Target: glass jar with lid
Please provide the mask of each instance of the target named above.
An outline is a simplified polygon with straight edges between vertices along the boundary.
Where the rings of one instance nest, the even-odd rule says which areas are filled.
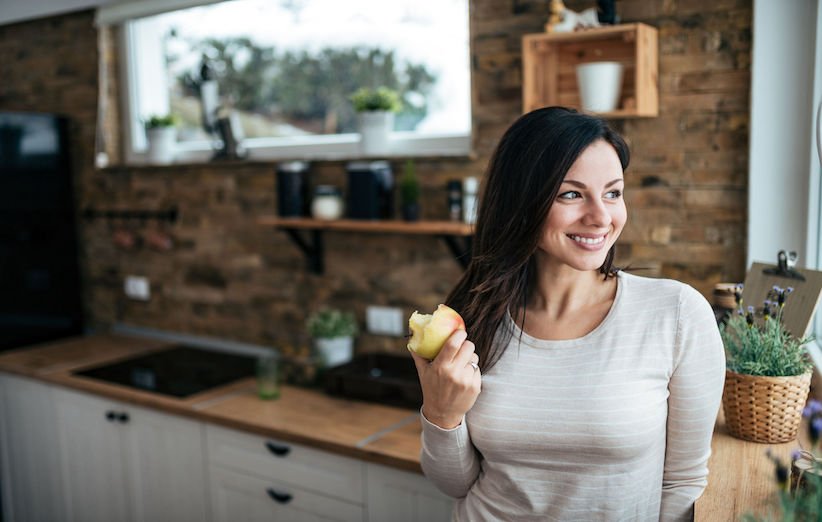
[[[312,215],[315,219],[330,220],[339,219],[343,213],[343,204],[340,189],[331,185],[321,185],[316,187],[311,207]]]

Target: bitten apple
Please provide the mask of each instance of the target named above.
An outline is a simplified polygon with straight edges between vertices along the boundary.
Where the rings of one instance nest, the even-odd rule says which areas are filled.
[[[457,330],[465,330],[465,324],[463,319],[455,310],[441,303],[433,314],[421,314],[416,311],[409,317],[409,325],[412,335],[406,348],[431,361],[435,358],[450,335]]]

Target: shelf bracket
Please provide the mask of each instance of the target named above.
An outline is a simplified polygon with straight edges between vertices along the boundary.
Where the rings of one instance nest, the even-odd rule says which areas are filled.
[[[445,241],[456,261],[460,264],[463,269],[467,268],[471,258],[472,244],[472,236],[463,236],[462,242],[460,240],[460,236],[456,236],[447,234],[444,234],[439,236]]]
[[[321,275],[324,271],[324,253],[322,231],[318,229],[310,230],[311,241],[306,240],[296,229],[290,228],[283,228],[295,245],[302,251],[306,258],[307,265],[307,269],[314,274]]]

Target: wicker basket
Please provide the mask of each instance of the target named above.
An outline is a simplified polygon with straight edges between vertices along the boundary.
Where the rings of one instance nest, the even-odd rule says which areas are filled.
[[[727,430],[732,436],[745,440],[762,443],[778,443],[794,441],[800,424],[802,411],[808,395],[811,376],[811,371],[799,376],[777,377],[756,376],[741,374],[726,370],[725,386],[723,396],[723,405]]]

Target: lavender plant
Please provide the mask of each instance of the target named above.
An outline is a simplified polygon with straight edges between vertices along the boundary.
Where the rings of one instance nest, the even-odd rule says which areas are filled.
[[[784,288],[775,285],[768,294],[762,308],[759,312],[751,305],[744,312],[740,287],[736,293],[737,310],[719,330],[726,350],[727,368],[735,373],[762,376],[791,376],[803,374],[811,368],[812,362],[804,346],[813,338],[809,337],[798,339],[786,330],[782,321],[783,310],[787,297],[794,289],[790,287]],[[761,320],[757,320],[757,315],[761,315]]]
[[[819,522],[822,518],[822,468],[816,461],[809,472],[803,473],[800,481],[798,476],[792,476],[791,470],[776,456],[769,449],[767,453],[768,457],[774,464],[774,476],[777,486],[776,498],[770,513],[757,515],[748,513],[742,517],[742,522]],[[796,461],[799,457],[800,451],[794,451],[791,461]]]

